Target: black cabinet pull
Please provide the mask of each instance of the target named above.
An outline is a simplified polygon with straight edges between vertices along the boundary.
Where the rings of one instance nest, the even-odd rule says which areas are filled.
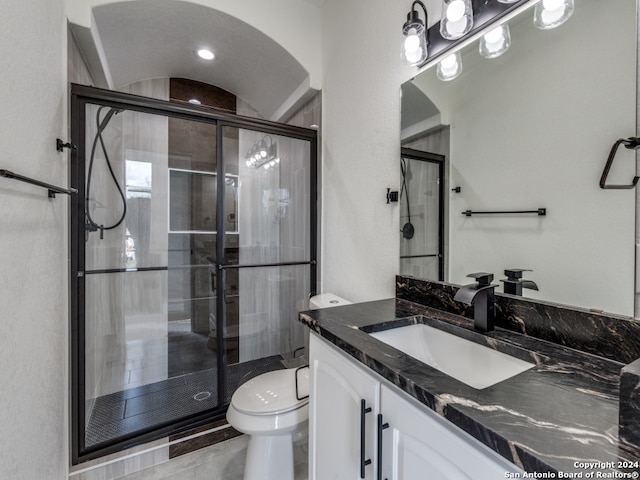
[[[377,432],[377,453],[378,459],[377,480],[382,480],[382,441],[383,437],[382,434],[385,429],[389,428],[389,423],[383,423],[383,415],[379,413],[377,417],[378,420],[377,425],[378,425]]]
[[[365,467],[371,464],[371,459],[365,459],[365,435],[366,437],[365,426],[366,421],[365,416],[366,414],[371,412],[373,410],[369,407],[366,407],[366,400],[362,398],[361,403],[361,407],[360,418],[361,422],[360,429],[360,457],[361,461],[360,470],[360,478],[363,479],[365,478]]]

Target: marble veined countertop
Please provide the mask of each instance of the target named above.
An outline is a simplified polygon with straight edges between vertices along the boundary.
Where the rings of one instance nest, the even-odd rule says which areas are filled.
[[[399,319],[424,318],[424,322],[460,335],[478,336],[471,320],[400,299],[388,299],[300,313],[300,321],[351,356],[518,466],[534,478],[583,478],[639,478],[640,448],[618,441],[618,426],[620,371],[624,364],[500,328],[484,335],[483,342],[490,346],[500,345],[499,350],[524,353],[536,367],[489,387],[477,390],[394,349],[370,336],[359,328],[383,323],[404,321]]]

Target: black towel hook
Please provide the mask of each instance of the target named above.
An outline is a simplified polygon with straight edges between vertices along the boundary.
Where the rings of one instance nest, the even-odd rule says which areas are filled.
[[[620,145],[624,145],[626,149],[631,149],[635,150],[640,149],[640,137],[629,137],[631,138],[617,140],[612,147],[600,180],[600,188],[605,189],[631,189],[635,188],[640,177],[634,176],[631,185],[606,185],[606,180],[614,160],[617,150]]]

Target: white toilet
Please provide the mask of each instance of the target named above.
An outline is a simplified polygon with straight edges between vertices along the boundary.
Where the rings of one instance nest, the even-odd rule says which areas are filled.
[[[273,371],[257,376],[242,385],[234,392],[227,414],[227,420],[231,426],[240,432],[250,435],[245,466],[244,480],[294,480],[293,442],[307,434],[308,417],[309,367],[302,367]],[[311,297],[309,305],[311,309],[331,307],[352,303],[335,295],[327,293]]]

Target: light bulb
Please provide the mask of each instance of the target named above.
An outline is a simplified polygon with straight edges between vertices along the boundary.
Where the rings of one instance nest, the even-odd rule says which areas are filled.
[[[510,34],[508,25],[504,24],[491,30],[481,38],[479,45],[479,53],[486,58],[495,58],[503,54],[510,46]]]
[[[422,57],[422,50],[423,49],[419,48],[418,49],[412,52],[408,52],[410,51],[405,52],[405,58],[408,64],[411,65],[415,65],[419,64]]]
[[[534,19],[534,24],[537,28],[545,30],[554,28],[559,26],[562,24],[572,16],[574,9],[574,0],[543,0],[535,4]]]
[[[464,15],[465,11],[465,5],[463,0],[455,0],[449,4],[446,10],[447,21],[454,23],[460,21]]]
[[[472,29],[473,25],[473,9],[471,0],[443,0],[442,11],[443,12],[440,23],[440,33],[443,38],[449,40],[454,40],[462,37]]]
[[[544,9],[549,10],[556,10],[564,6],[564,0],[542,0],[542,4]]]
[[[416,52],[420,47],[420,41],[418,37],[415,33],[415,29],[411,29],[413,33],[410,33],[406,38],[404,43],[405,53]]]
[[[449,81],[454,79],[458,77],[462,71],[462,66],[459,51],[446,57],[438,63],[436,72],[439,79],[443,81]]]
[[[455,56],[455,53],[444,58],[441,62],[442,67],[446,69],[450,69],[455,67],[457,64],[457,60]]]
[[[424,25],[415,25],[408,28],[405,33],[406,37],[403,43],[403,58],[407,64],[413,66],[422,64],[426,60],[427,54],[426,50],[427,46],[426,42]]]
[[[263,149],[259,153],[262,158],[266,158],[267,156],[267,151]]]
[[[498,26],[500,27],[495,28],[487,33],[485,36],[486,41],[489,43],[495,43],[503,41],[504,39],[503,31],[502,26]]]

